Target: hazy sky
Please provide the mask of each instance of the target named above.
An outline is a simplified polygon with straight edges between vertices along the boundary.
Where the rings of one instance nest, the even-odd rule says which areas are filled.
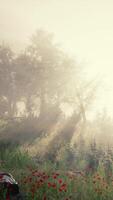
[[[97,73],[101,73],[102,71],[104,82],[104,89],[100,91],[100,96],[98,102],[98,109],[107,105],[109,112],[113,113],[113,52],[113,0],[0,0],[0,40],[10,41],[11,44],[21,50],[23,44],[27,43],[30,37],[38,28],[42,28],[54,33],[57,42],[61,44],[64,49],[68,52],[74,56],[78,61],[83,63],[87,63],[87,76],[92,77]]]

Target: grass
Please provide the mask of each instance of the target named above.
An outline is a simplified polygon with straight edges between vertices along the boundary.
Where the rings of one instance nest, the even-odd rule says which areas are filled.
[[[113,200],[113,173],[108,177],[105,176],[105,171],[101,166],[92,174],[90,170],[86,174],[85,171],[80,171],[77,173],[69,172],[66,168],[62,169],[61,168],[57,168],[55,164],[53,164],[49,161],[45,162],[39,166],[36,165],[26,152],[21,152],[18,145],[13,146],[6,144],[2,144],[0,147],[0,160],[2,161],[0,166],[0,170],[8,172],[12,174],[18,183],[21,191],[26,194],[28,200]],[[3,196],[2,199],[3,200]]]
[[[45,171],[40,169],[34,168],[33,168],[29,166],[25,169],[26,173],[21,172],[17,178],[21,189],[23,191],[27,194],[27,199],[30,200],[72,200],[103,200],[112,200],[113,198],[113,187],[112,182],[113,176],[110,177],[110,179],[109,184],[106,180],[105,177],[100,174],[96,172],[95,173],[95,174],[86,175],[82,172],[79,172],[79,174],[69,174],[69,172],[64,171],[57,171],[53,169],[53,171]]]

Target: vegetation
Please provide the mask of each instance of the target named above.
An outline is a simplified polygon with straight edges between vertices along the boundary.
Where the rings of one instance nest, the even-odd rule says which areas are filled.
[[[74,155],[77,159],[72,159],[70,164],[70,159],[72,153],[71,148],[69,153],[69,146],[65,152],[65,158],[62,158],[62,162],[58,163],[54,163],[47,160],[41,163],[36,162],[35,159],[29,157],[26,152],[21,152],[18,147],[15,147],[15,152],[12,148],[12,144],[10,144],[6,151],[5,144],[0,145],[1,151],[0,159],[2,159],[0,165],[1,171],[11,172],[19,184],[20,190],[23,195],[25,199],[31,200],[36,199],[42,200],[61,199],[63,200],[70,199],[74,200],[79,199],[95,199],[93,200],[100,199],[106,200],[108,199],[112,199],[113,191],[113,163],[112,165],[113,159],[113,152],[109,150],[107,154],[105,159],[104,151],[97,148],[95,143],[91,144],[87,152],[82,151],[78,153],[78,158],[75,153],[77,149],[75,147],[75,152],[73,152]],[[98,159],[99,162],[97,162],[97,157]]]
[[[19,183],[21,190],[25,195],[28,200],[77,200],[112,200],[113,192],[112,182],[113,176],[113,169],[112,132],[113,128],[112,121],[104,112],[99,115],[93,121],[87,120],[87,113],[94,99],[98,85],[97,81],[92,81],[88,82],[83,79],[82,74],[82,67],[80,66],[54,43],[53,35],[39,29],[33,36],[29,44],[22,53],[18,54],[14,53],[9,46],[0,45],[0,170],[10,172]],[[105,140],[101,140],[103,133]]]

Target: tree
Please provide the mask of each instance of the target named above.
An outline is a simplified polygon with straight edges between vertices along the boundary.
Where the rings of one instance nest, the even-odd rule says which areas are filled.
[[[73,108],[73,112],[71,117],[67,119],[66,123],[64,125],[63,129],[58,131],[59,132],[56,138],[59,137],[61,142],[65,137],[65,142],[70,141],[76,129],[77,124],[82,120],[85,124],[86,118],[86,111],[92,97],[95,91],[91,84],[87,85],[83,82],[80,76],[81,72],[81,68],[77,64],[74,59],[70,57],[61,50],[58,45],[56,45],[53,39],[53,35],[47,32],[42,30],[38,30],[32,37],[30,43],[23,52],[15,56],[9,47],[1,46],[0,49],[0,105],[2,108],[0,114],[6,115],[12,118],[18,116],[18,111],[17,106],[20,102],[24,102],[25,108],[25,115],[29,118],[28,122],[34,120],[33,126],[37,127],[37,132],[41,132],[48,133],[52,125],[56,123],[59,119],[61,115],[61,105],[65,104],[65,103]],[[33,120],[35,114],[37,114],[37,119]]]
[[[16,104],[15,87],[15,69],[13,63],[14,55],[12,51],[8,46],[2,45],[0,47],[0,91],[1,113],[2,116],[7,115],[11,117],[15,114],[16,110]]]
[[[27,47],[26,52],[26,53],[29,57],[32,63],[32,67],[34,71],[35,68],[35,78],[37,86],[37,94],[40,100],[40,117],[44,117],[48,112],[48,108],[49,108],[54,105],[59,107],[64,98],[68,96],[66,90],[69,91],[69,85],[74,71],[74,78],[76,78],[76,67],[75,62],[71,59],[66,54],[62,52],[54,42],[53,37],[53,35],[52,35],[47,32],[40,30],[38,30],[33,36],[31,42],[31,44]]]

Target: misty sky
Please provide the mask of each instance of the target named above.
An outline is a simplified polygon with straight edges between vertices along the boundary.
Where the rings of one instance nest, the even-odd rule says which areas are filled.
[[[113,69],[113,8],[113,0],[0,0],[0,40],[8,41],[15,48],[19,50],[27,43],[30,37],[38,28],[42,28],[54,33],[57,42],[61,44],[62,48],[74,56],[80,62],[87,66],[87,77],[92,77],[98,73],[103,75],[104,89],[100,91],[100,96],[98,101],[95,105],[96,107],[98,103],[98,108],[106,106],[110,113],[113,108],[113,83],[112,79]]]

